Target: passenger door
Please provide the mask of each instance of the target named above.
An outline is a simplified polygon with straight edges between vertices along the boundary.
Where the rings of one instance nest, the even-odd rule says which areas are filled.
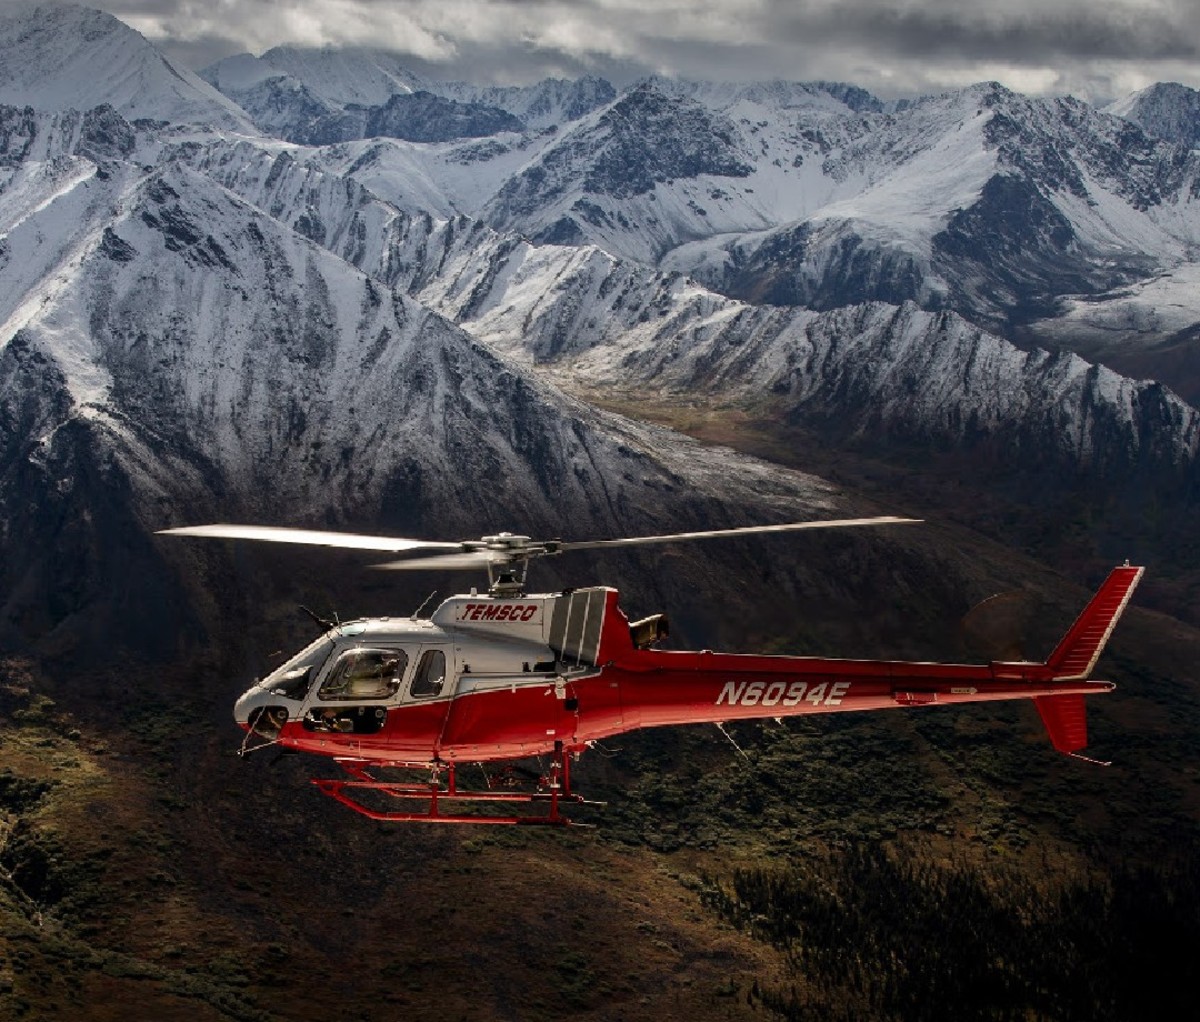
[[[389,744],[398,754],[419,757],[420,761],[436,756],[448,712],[451,706],[454,686],[453,655],[450,646],[421,646],[402,698],[402,704],[394,716],[394,721],[389,730]]]

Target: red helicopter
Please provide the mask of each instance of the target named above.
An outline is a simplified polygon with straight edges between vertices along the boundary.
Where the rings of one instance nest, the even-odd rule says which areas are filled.
[[[645,727],[1032,698],[1057,750],[1077,758],[1087,742],[1084,697],[1115,688],[1088,677],[1145,569],[1128,564],[1115,568],[1045,662],[999,661],[979,665],[669,651],[652,648],[668,631],[664,614],[629,623],[612,588],[590,587],[549,594],[526,594],[525,577],[530,559],[572,551],[818,528],[905,524],[915,519],[880,517],[796,523],[583,542],[539,541],[507,533],[456,543],[258,526],[210,525],[163,530],[170,535],[244,539],[392,552],[438,551],[431,555],[379,565],[397,569],[487,568],[490,589],[447,598],[428,618],[376,618],[326,623],[322,636],[244,693],[235,703],[235,719],[245,732],[242,754],[272,745],[334,758],[347,777],[313,780],[321,792],[375,820],[476,824],[572,824],[562,810],[571,805],[594,805],[572,789],[570,764],[585,748],[614,735]],[[519,787],[511,768],[489,777],[485,764],[504,763],[550,755],[549,767],[533,786]],[[458,771],[465,764],[478,764],[488,782],[479,788],[460,787]],[[380,794],[396,801],[398,812],[373,807]],[[401,771],[405,779],[382,779],[383,770]]]

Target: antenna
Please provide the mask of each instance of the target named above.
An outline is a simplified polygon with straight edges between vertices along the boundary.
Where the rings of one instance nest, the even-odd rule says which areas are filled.
[[[299,605],[299,609],[303,611],[324,631],[328,631],[340,623],[337,619],[336,611],[332,621],[321,617],[305,605]]]
[[[421,612],[436,596],[438,591],[434,590],[429,595],[418,607],[413,613],[410,620],[416,621],[419,617]]]

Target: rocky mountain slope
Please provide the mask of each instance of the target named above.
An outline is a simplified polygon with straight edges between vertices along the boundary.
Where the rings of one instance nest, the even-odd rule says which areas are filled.
[[[1039,459],[1117,479],[1134,466],[1177,482],[1193,475],[1197,448],[1197,412],[1159,385],[1126,380],[1073,356],[1026,353],[956,316],[876,304],[830,313],[746,304],[707,291],[677,274],[658,273],[594,248],[519,243],[464,216],[445,221],[407,215],[339,176],[245,143],[231,150],[222,145],[193,155],[194,164],[254,204],[302,230],[389,287],[398,287],[455,320],[495,348],[533,365],[554,364],[562,374],[590,387],[642,388],[771,399],[788,419],[818,422],[843,441],[883,429],[888,435],[949,447],[984,443],[1012,467],[1028,460],[1031,444]]]
[[[94,129],[45,160],[26,158],[8,185],[14,203],[20,185],[31,202],[9,220],[6,242],[9,265],[0,311],[6,323],[0,357],[3,522],[12,551],[3,564],[9,639],[79,629],[105,589],[132,566],[106,562],[67,585],[72,558],[99,555],[121,534],[145,556],[135,573],[149,594],[169,585],[144,533],[181,517],[237,516],[290,521],[369,517],[403,533],[521,526],[555,534],[566,519],[609,534],[661,529],[663,522],[811,512],[836,505],[828,487],[731,456],[700,466],[689,442],[654,429],[603,418],[532,380],[517,365],[502,361],[456,327],[185,166],[168,162],[150,171],[141,161],[85,157]],[[27,149],[49,151],[62,133],[61,118],[33,118]],[[104,120],[107,130],[138,150],[151,143]],[[87,635],[119,627],[104,614]],[[663,492],[679,492],[670,509],[662,507]],[[49,548],[62,552],[49,565],[41,553]],[[108,506],[114,520],[84,508]]]

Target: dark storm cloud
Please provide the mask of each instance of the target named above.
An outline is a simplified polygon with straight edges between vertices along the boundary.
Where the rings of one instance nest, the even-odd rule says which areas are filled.
[[[175,59],[197,68],[234,52],[260,53],[274,45],[372,46],[407,54],[415,69],[437,77],[506,82],[530,81],[546,75],[602,74],[621,83],[649,72],[718,79],[823,78],[851,80],[884,93],[929,91],[994,77],[1022,91],[1121,90],[1168,78],[1200,83],[1200,70],[1193,66],[1200,49],[1200,4],[1193,0],[656,0],[136,0],[94,0],[96,5],[125,20]]]
[[[920,57],[952,56],[956,59],[1004,60],[1023,63],[1061,56],[1085,59],[1102,58],[1132,60],[1191,59],[1198,53],[1196,31],[1179,12],[1138,9],[1125,5],[1045,3],[1034,10],[993,9],[975,10],[960,4],[947,8],[913,6],[907,7],[847,2],[822,11],[791,10],[782,14],[776,30],[783,29],[794,41],[812,41],[815,37],[852,45],[877,47],[881,52]]]

